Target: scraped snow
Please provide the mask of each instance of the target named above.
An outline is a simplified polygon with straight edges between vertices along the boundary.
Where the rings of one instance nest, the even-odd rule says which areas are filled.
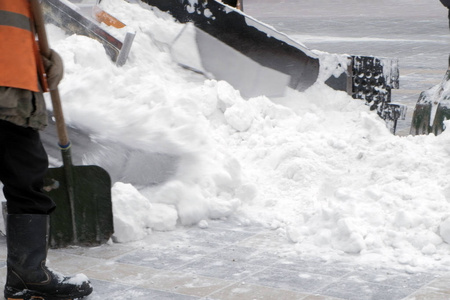
[[[209,219],[236,219],[247,222],[257,223],[274,230],[292,244],[292,249],[300,255],[318,255],[339,259],[349,258],[363,264],[389,264],[410,271],[449,266],[450,234],[450,130],[438,136],[393,136],[379,117],[361,102],[353,99],[345,93],[333,90],[319,82],[303,93],[290,90],[284,98],[270,99],[264,96],[245,99],[226,82],[206,79],[175,64],[170,57],[170,43],[182,29],[182,25],[159,13],[119,0],[104,0],[101,4],[137,33],[128,61],[123,67],[115,67],[99,43],[84,36],[64,36],[56,26],[48,25],[51,45],[64,59],[66,76],[59,87],[68,124],[90,131],[95,142],[108,146],[125,145],[146,153],[164,154],[176,158],[166,163],[176,170],[170,178],[159,184],[137,185],[117,182],[113,188],[115,242],[125,242],[141,239],[154,230],[176,230],[176,226],[195,225],[207,229]],[[89,160],[100,165],[111,165],[107,155],[99,155]],[[146,164],[136,169],[153,167]]]

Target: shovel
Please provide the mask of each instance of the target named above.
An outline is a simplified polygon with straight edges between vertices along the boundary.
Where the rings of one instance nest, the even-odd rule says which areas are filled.
[[[99,166],[73,166],[71,155],[71,143],[68,137],[67,130],[65,123],[58,88],[50,91],[58,138],[58,141],[62,155],[63,166],[58,168],[49,168],[44,183],[44,189],[57,205],[57,209],[51,214],[50,221],[51,225],[50,242],[50,247],[64,247],[69,245],[94,246],[107,242],[113,233],[113,221],[111,195],[111,180],[109,174]],[[50,53],[42,12],[38,0],[32,0],[31,4],[38,37],[39,48],[42,54],[48,57]]]

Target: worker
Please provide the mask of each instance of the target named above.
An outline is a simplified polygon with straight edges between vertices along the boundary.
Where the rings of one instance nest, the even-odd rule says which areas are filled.
[[[243,6],[242,4],[243,0],[223,0],[222,2],[226,4],[237,8],[238,9],[242,10],[243,12]]]
[[[448,13],[449,25],[449,29],[450,27],[450,0],[440,0],[440,1],[444,6],[448,8]],[[448,67],[450,70],[450,56],[449,54],[448,63]]]
[[[46,266],[49,231],[49,215],[55,208],[55,203],[42,191],[43,179],[48,167],[48,157],[42,145],[39,133],[47,125],[47,113],[42,92],[56,88],[63,76],[63,65],[60,56],[52,49],[50,57],[43,57],[39,54],[35,36],[35,26],[32,21],[31,0],[14,0],[12,1],[0,1],[0,149],[0,178],[7,203],[6,233],[7,247],[7,274],[4,295],[6,299],[66,299],[81,298],[91,293],[93,289],[87,277],[81,274],[70,277],[64,276],[53,271]]]
[[[440,1],[443,5],[449,9],[449,16],[448,14],[449,22],[449,29],[450,27],[450,0],[440,0]]]

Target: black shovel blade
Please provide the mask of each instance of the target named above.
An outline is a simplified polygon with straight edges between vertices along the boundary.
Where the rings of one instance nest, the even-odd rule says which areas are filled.
[[[105,170],[98,166],[69,166],[65,165],[58,168],[49,168],[47,174],[45,181],[45,189],[56,204],[56,209],[51,215],[50,246],[54,248],[63,247],[70,245],[90,246],[94,246],[102,244],[108,241],[114,232],[113,225],[113,219],[111,195],[111,180],[109,175]]]

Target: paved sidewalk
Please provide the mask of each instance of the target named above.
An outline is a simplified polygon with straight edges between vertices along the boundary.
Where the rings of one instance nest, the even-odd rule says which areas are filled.
[[[208,229],[194,228],[180,228],[172,232],[153,232],[145,241],[123,244],[115,244],[92,248],[74,248],[50,250],[48,265],[55,270],[68,274],[82,272],[90,277],[94,285],[95,291],[87,300],[121,299],[146,299],[214,299],[229,300],[274,299],[335,300],[339,299],[358,300],[398,300],[402,299],[413,300],[450,300],[450,274],[425,273],[409,274],[393,270],[364,268],[358,266],[340,263],[328,263],[318,258],[304,260],[287,253],[293,247],[275,231],[251,226],[244,227],[224,221],[213,221]],[[0,284],[3,285],[6,272],[6,237],[0,237]]]

